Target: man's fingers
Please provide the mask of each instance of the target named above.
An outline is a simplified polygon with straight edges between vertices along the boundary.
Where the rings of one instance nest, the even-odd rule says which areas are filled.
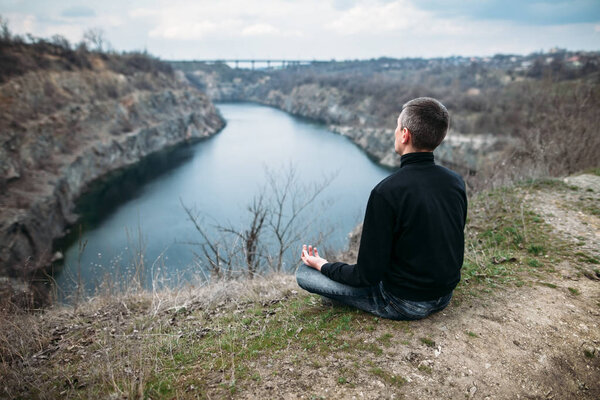
[[[304,258],[311,257],[320,257],[318,253],[318,251],[317,247],[313,247],[312,245],[308,245],[308,246],[304,244],[302,247],[302,255],[301,257],[304,261]]]

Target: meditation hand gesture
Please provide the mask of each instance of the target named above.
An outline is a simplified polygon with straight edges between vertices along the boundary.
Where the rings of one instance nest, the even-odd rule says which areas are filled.
[[[328,262],[327,260],[319,256],[317,248],[309,245],[307,251],[307,245],[303,245],[302,250],[301,258],[302,262],[308,266],[320,271],[322,266]]]

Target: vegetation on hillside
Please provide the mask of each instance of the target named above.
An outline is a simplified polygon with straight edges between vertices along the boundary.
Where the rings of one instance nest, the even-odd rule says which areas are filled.
[[[23,36],[12,34],[8,26],[8,22],[0,16],[0,51],[3,55],[0,59],[0,84],[13,77],[34,71],[56,71],[88,69],[94,69],[94,65],[100,60],[109,70],[126,75],[132,75],[138,72],[147,72],[162,73],[173,76],[173,69],[169,64],[165,63],[145,52],[137,51],[120,53],[105,50],[106,43],[101,30],[91,29],[86,32],[82,41],[76,44],[72,44],[64,37],[60,35],[55,35],[48,39],[36,37],[30,34]]]

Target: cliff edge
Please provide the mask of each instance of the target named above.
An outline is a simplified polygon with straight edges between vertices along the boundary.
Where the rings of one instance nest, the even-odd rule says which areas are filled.
[[[109,54],[75,51],[47,44],[43,47],[25,44],[2,44],[7,57],[1,66],[0,94],[0,276],[26,276],[31,272],[47,265],[53,259],[61,256],[52,254],[52,241],[64,234],[67,227],[76,221],[74,202],[85,191],[89,184],[110,172],[134,163],[152,153],[180,143],[209,136],[219,131],[225,125],[223,120],[207,96],[187,83],[167,65],[144,54]],[[8,69],[6,62],[13,62]]]

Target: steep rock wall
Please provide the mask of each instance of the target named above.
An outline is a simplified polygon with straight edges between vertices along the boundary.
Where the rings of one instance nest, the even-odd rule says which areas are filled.
[[[76,199],[84,192],[90,183],[117,169],[130,165],[150,154],[186,141],[196,140],[217,133],[225,124],[207,96],[181,80],[163,73],[141,73],[125,76],[98,66],[93,70],[52,72],[32,72],[8,81],[0,87],[0,243],[0,275],[23,276],[48,264],[52,259],[52,241],[64,234],[68,226],[76,221],[77,217],[73,212]]]

